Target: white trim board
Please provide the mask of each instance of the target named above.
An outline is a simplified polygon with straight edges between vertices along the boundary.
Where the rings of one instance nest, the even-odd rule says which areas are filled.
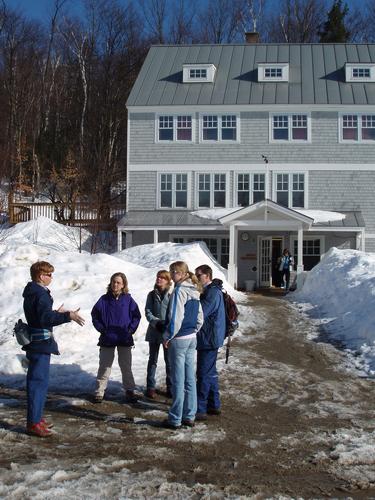
[[[242,173],[244,169],[249,172],[253,172],[260,173],[266,170],[264,162],[260,162],[255,164],[241,163],[234,164],[222,163],[176,163],[170,164],[160,163],[138,164],[128,164],[128,172],[148,171],[181,173],[183,171],[205,171],[226,172],[229,170],[238,171]],[[300,172],[325,170],[326,171],[375,171],[375,163],[371,163],[365,164],[361,163],[344,163],[346,164],[339,163],[335,164],[331,163],[300,163],[269,163],[267,168],[271,171],[277,171]]]
[[[213,114],[222,112],[230,114],[232,112],[257,112],[261,111],[268,112],[303,112],[316,111],[323,112],[327,111],[334,112],[349,112],[347,113],[358,112],[373,113],[375,110],[375,105],[365,104],[361,105],[349,104],[347,105],[341,104],[274,104],[256,104],[258,105],[247,104],[209,105],[211,104],[201,105],[196,104],[186,105],[145,106],[127,106],[129,113],[157,113],[161,112],[165,114],[169,114],[184,112],[201,112]]]

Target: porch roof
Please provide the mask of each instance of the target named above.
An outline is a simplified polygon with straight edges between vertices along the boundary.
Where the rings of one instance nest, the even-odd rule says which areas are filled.
[[[212,226],[215,228],[222,225],[215,219],[203,219],[193,214],[189,211],[130,211],[118,222],[117,227],[126,229],[139,227],[139,229],[146,228],[154,229],[158,228],[161,229],[171,227],[181,228],[184,226],[190,226],[196,229],[200,226],[203,230],[208,226]]]

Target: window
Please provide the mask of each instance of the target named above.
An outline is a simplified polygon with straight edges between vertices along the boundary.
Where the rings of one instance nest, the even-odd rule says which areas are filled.
[[[206,208],[225,207],[226,203],[226,174],[198,174],[198,208]]]
[[[284,82],[282,81],[289,82],[289,63],[258,63],[258,81],[261,82]]]
[[[375,141],[375,115],[363,114],[345,114],[340,117],[341,126],[340,127],[340,133],[341,141],[361,142],[364,141]]]
[[[310,238],[303,240],[303,258],[304,270],[308,271],[312,269],[320,260],[322,249],[323,244],[321,238]],[[298,264],[298,242],[296,238],[293,242],[294,259],[296,264]]]
[[[220,236],[213,238],[205,238],[201,236],[196,236],[182,237],[178,235],[171,235],[171,241],[175,243],[189,243],[199,241],[205,242],[209,250],[213,256],[223,267],[227,268],[229,260],[229,238],[226,236]]]
[[[352,71],[352,77],[355,78],[370,78],[370,68],[353,68]]]
[[[306,114],[284,114],[280,115],[271,115],[271,141],[300,142],[306,142],[310,141],[310,117]]]
[[[188,182],[188,178],[187,174],[160,174],[160,208],[187,208],[188,190],[187,191]]]
[[[375,81],[375,63],[345,63],[345,78],[346,82],[368,82]]]
[[[216,72],[216,68],[214,64],[206,63],[202,64],[198,63],[199,64],[184,64],[183,66],[182,77],[183,83],[212,83],[214,80]]]
[[[202,115],[201,120],[201,137],[202,141],[210,141],[214,142],[221,141],[237,141],[238,139],[237,125],[238,119],[237,115]]]
[[[241,173],[237,175],[237,205],[245,207],[263,200],[265,199],[265,174],[261,173],[256,173],[252,174],[248,173]]]
[[[296,208],[301,208],[305,207],[305,173],[277,173],[275,176],[275,196],[274,198],[277,203],[285,207]]]
[[[158,117],[157,136],[157,142],[169,141],[167,142],[176,141],[192,141],[193,135],[193,120],[191,115],[179,115],[175,116],[171,115],[164,115]]]
[[[202,79],[202,78],[206,79],[207,77],[207,69],[199,68],[195,69],[190,69],[189,75],[190,77],[190,79],[198,79],[196,78]]]

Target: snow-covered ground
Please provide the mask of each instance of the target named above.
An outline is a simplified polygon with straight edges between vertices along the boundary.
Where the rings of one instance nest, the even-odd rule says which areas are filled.
[[[291,300],[298,302],[301,308],[317,321],[325,332],[328,340],[340,343],[353,358],[354,364],[368,375],[375,376],[375,254],[366,253],[353,250],[344,250],[333,248],[322,258],[320,263],[307,274],[302,289],[290,295]]]
[[[240,300],[243,295],[233,290],[226,282],[226,270],[213,260],[204,243],[181,244],[163,243],[132,248],[113,255],[78,253],[79,229],[62,226],[45,218],[19,224],[8,230],[0,246],[0,330],[0,382],[12,387],[23,387],[25,381],[24,354],[12,334],[14,323],[20,318],[24,318],[22,293],[25,285],[30,279],[29,270],[32,263],[38,260],[46,260],[56,268],[50,289],[57,309],[62,303],[66,309],[81,308],[81,313],[86,322],[83,328],[72,322],[55,328],[54,332],[62,355],[52,357],[50,386],[52,390],[57,388],[61,391],[76,392],[92,392],[98,365],[98,351],[97,342],[99,335],[92,325],[90,312],[97,299],[105,292],[111,275],[116,272],[124,272],[128,279],[130,292],[143,313],[147,294],[154,287],[156,272],[161,269],[168,269],[170,263],[177,260],[186,261],[192,271],[200,264],[209,264],[214,270],[214,276],[223,280],[228,290]],[[135,336],[135,347],[133,351],[133,371],[136,383],[141,391],[145,383],[148,354],[148,344],[144,340],[147,324],[144,314]],[[115,362],[108,390],[112,393],[121,392],[121,374]],[[164,380],[163,363],[158,370],[159,383]],[[88,241],[90,235],[83,230],[81,237],[83,242]]]

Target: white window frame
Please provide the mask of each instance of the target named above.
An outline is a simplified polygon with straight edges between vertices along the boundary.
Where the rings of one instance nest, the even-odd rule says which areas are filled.
[[[222,240],[229,240],[229,234],[222,234],[212,233],[212,236],[208,231],[207,234],[203,236],[202,234],[198,235],[193,233],[186,235],[182,236],[177,233],[171,233],[169,236],[169,241],[173,243],[173,239],[177,238],[182,239],[184,244],[189,242],[191,240],[195,240],[202,241],[205,239],[215,239],[217,242],[217,256],[216,258],[219,263],[221,263],[222,255],[223,255],[222,250]],[[223,254],[228,256],[229,254]]]
[[[233,194],[234,206],[241,206],[238,203],[239,181],[239,175],[249,175],[249,181],[250,185],[249,194],[249,206],[254,203],[254,192],[253,188],[254,184],[254,175],[264,175],[264,199],[266,199],[266,173],[260,171],[258,172],[240,171],[235,173],[234,191]]]
[[[184,114],[185,113],[170,114],[164,113],[160,113],[155,116],[155,142],[162,144],[176,143],[187,144],[191,144],[195,143],[195,118],[194,114],[190,113]],[[173,140],[163,140],[159,139],[159,125],[161,117],[173,117]],[[178,123],[178,117],[191,117],[191,140],[185,140],[177,139]]]
[[[276,113],[270,113],[269,118],[269,143],[286,144],[294,143],[301,144],[311,144],[311,113],[307,112],[282,112]],[[306,116],[307,120],[307,139],[292,139],[293,121],[293,116]],[[288,139],[274,139],[273,134],[274,126],[273,128],[274,120],[274,116],[284,116],[288,118]]]
[[[258,82],[281,82],[283,81],[288,82],[289,80],[289,63],[258,63]],[[281,69],[281,76],[266,76],[267,70],[278,70]]]
[[[224,113],[206,112],[204,113],[200,113],[199,118],[199,142],[206,144],[216,144],[220,143],[231,144],[235,144],[240,143],[240,117],[239,113]],[[218,125],[218,140],[207,140],[203,138],[203,121],[205,116],[217,117]],[[236,118],[236,140],[222,138],[222,128],[223,117],[227,117],[232,116]]]
[[[186,210],[191,209],[191,176],[189,172],[158,172],[157,183],[157,208],[161,210]],[[161,207],[161,175],[172,175],[172,207]],[[187,203],[186,207],[176,207],[176,175],[187,175]]]
[[[202,63],[200,64],[197,63],[193,64],[183,64],[183,83],[202,83],[206,82],[211,84],[214,80],[216,72],[216,65],[209,63]],[[200,76],[202,77],[192,76],[191,74],[191,70],[202,71],[203,69],[206,73],[206,77]]]
[[[320,240],[320,260],[325,253],[325,249],[326,239],[324,235],[314,235],[316,236],[311,235],[307,236],[305,233],[303,236],[303,241],[312,240]],[[298,237],[293,235],[291,235],[290,240],[290,244],[291,248],[290,249],[292,253],[294,249],[295,242],[298,242]],[[308,256],[307,254],[303,254],[303,257]],[[296,255],[293,256],[296,257]]]
[[[228,178],[228,173],[224,172],[196,172],[195,181],[195,205],[196,209],[203,209],[201,210],[207,209],[226,208],[228,205],[228,185],[229,187]],[[210,202],[209,207],[199,206],[199,175],[210,175]],[[215,191],[214,189],[215,175],[225,175],[225,203],[224,207],[218,207],[214,205],[214,195]]]
[[[272,200],[277,204],[277,175],[283,174],[284,175],[288,175],[288,208],[293,209],[308,209],[308,171],[274,171],[272,179]],[[302,207],[297,206],[293,206],[292,201],[293,203],[293,175],[297,175],[295,174],[299,175],[304,174],[304,206]]]
[[[375,140],[367,139],[362,139],[362,116],[375,116],[375,112],[366,113],[360,112],[362,113],[354,112],[340,112],[339,115],[338,125],[339,129],[339,142],[345,144],[359,144],[364,143],[371,144],[375,144]],[[343,139],[343,116],[353,116],[357,117],[357,127],[358,139]]]
[[[350,83],[359,82],[375,82],[375,63],[345,63],[345,76],[346,82],[352,82]],[[369,70],[370,74],[369,76],[354,76],[354,70]]]

